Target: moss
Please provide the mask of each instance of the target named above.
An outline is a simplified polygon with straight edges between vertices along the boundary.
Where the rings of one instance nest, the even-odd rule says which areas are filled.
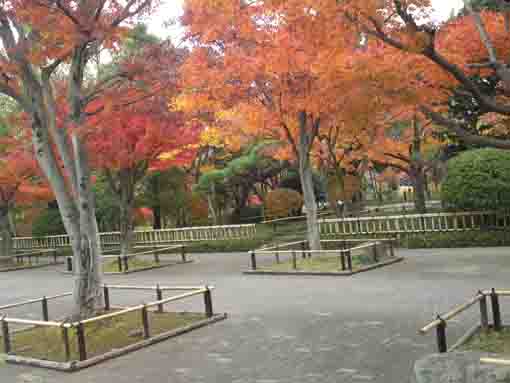
[[[296,260],[297,270],[303,271],[326,272],[336,272],[341,271],[341,262],[338,256],[316,256],[311,258],[303,259],[299,257],[299,252]],[[276,263],[269,266],[262,266],[258,269],[265,271],[294,271],[292,260],[285,261],[278,264]],[[362,266],[363,264],[358,256],[352,256],[352,265],[354,270]]]
[[[473,336],[462,348],[465,350],[474,351],[480,351],[484,352],[501,354],[506,355],[510,355],[510,328],[504,328],[499,332],[492,330],[486,332],[480,331]]]
[[[141,311],[135,311],[116,317],[84,325],[86,344],[87,356],[90,357],[106,353],[112,350],[124,347],[142,340],[143,338],[142,332]],[[16,355],[61,362],[65,360],[64,348],[62,340],[62,329],[53,327],[37,327],[11,334],[12,351]],[[149,310],[150,335],[152,336],[191,324],[206,318],[204,314],[192,313],[157,313]],[[78,360],[78,353],[76,331],[72,329],[69,333],[71,360]],[[3,342],[1,342],[0,351],[3,351]]]
[[[128,266],[129,270],[133,270],[146,268],[158,266],[163,263],[157,263],[152,260],[139,259],[135,258],[129,258],[128,262]],[[117,259],[104,264],[103,272],[119,272],[118,263]],[[122,260],[122,267],[124,271],[124,263]]]

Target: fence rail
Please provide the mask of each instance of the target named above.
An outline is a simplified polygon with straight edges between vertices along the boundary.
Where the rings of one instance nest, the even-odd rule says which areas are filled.
[[[153,244],[158,244],[182,242],[209,241],[237,239],[252,238],[256,233],[256,228],[255,224],[239,225],[207,226],[154,230],[135,230],[133,236],[134,245]],[[39,237],[18,237],[14,238],[14,249],[18,250],[41,249],[69,247],[71,246],[70,236],[66,235],[58,235]],[[100,241],[103,246],[118,246],[120,243],[120,232],[104,232],[99,234]]]
[[[383,216],[365,217],[360,217],[337,219],[326,219],[319,221],[321,235],[342,235],[379,234],[421,233],[432,232],[444,232],[479,231],[486,228],[497,229],[506,229],[510,227],[510,213],[485,212],[461,212],[457,213],[438,213]]]

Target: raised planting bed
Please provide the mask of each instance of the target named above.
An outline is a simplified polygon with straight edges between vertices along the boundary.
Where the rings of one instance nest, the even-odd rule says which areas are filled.
[[[213,287],[201,286],[194,287],[184,286],[169,287],[160,285],[153,287],[104,285],[104,307],[96,316],[79,321],[67,321],[49,320],[48,309],[48,301],[72,295],[68,293],[8,305],[0,307],[0,323],[1,327],[0,350],[6,355],[5,359],[8,363],[23,364],[65,371],[75,371],[187,332],[200,327],[225,319],[227,314],[214,314],[211,293]],[[115,307],[111,305],[112,292],[122,290],[131,292],[155,292],[156,300],[149,303],[127,307]],[[22,306],[42,303],[43,320],[35,320],[5,316],[6,311]],[[202,296],[205,307],[204,312],[176,311],[175,306],[181,301],[195,296]],[[163,299],[163,294],[169,291],[182,293]],[[171,311],[167,307],[171,302],[174,307]]]
[[[402,261],[403,257],[396,257],[392,239],[362,240],[321,240],[322,250],[318,251],[309,250],[308,241],[291,242],[263,248],[249,252],[250,258],[250,270],[244,271],[245,274],[288,275],[318,275],[347,276],[381,267]]]
[[[173,246],[156,247],[152,247],[148,250],[126,255],[110,254],[120,251],[116,249],[106,251],[102,258],[103,260],[103,269],[105,274],[126,274],[165,267],[180,264],[192,263],[193,261],[186,252],[186,247],[183,245],[171,245]],[[72,273],[73,269],[73,258],[68,256],[66,264],[66,273]]]
[[[473,297],[466,302],[453,308],[453,309],[446,313],[438,315],[436,319],[419,330],[420,334],[426,334],[435,328],[436,338],[439,353],[444,353],[457,350],[474,351],[478,351],[499,354],[505,354],[510,358],[510,329],[503,326],[500,303],[502,297],[510,296],[510,291],[493,289],[489,290],[481,290]],[[446,329],[448,324],[455,318],[455,322],[459,322],[458,317],[476,306],[479,310],[480,320],[475,324],[451,346],[448,346],[447,335]],[[489,311],[492,313],[492,324],[489,315]],[[492,309],[489,310],[489,303]]]
[[[59,253],[56,249],[47,249],[45,250],[39,250],[16,253],[6,261],[2,260],[0,263],[0,272],[5,272],[37,268],[45,267],[54,265],[63,264],[63,255]]]

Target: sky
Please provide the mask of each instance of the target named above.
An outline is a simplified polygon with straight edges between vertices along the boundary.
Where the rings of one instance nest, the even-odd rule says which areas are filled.
[[[160,9],[157,16],[153,16],[150,21],[147,22],[150,32],[164,38],[171,36],[175,44],[178,44],[182,36],[182,30],[179,25],[167,26],[163,24],[169,20],[178,18],[182,13],[182,8],[183,0],[162,0]],[[431,0],[435,11],[434,14],[436,20],[443,20],[449,17],[453,9],[457,10],[461,8],[464,0]]]

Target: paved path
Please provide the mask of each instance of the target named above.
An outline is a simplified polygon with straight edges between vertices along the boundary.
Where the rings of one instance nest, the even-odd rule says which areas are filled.
[[[198,263],[125,276],[111,276],[107,280],[121,283],[214,284],[217,288],[213,295],[215,310],[230,313],[230,319],[217,324],[73,374],[66,374],[37,369],[0,364],[0,383],[32,382],[41,383],[161,383],[291,383],[362,382],[407,383],[414,360],[435,350],[433,335],[422,337],[415,331],[436,313],[447,309],[471,295],[479,288],[509,287],[510,248],[401,251],[407,258],[406,262],[348,278],[328,277],[286,277],[244,276],[238,272],[245,267],[248,260],[245,254],[216,254],[196,256]],[[27,298],[69,290],[71,283],[70,277],[56,273],[54,268],[0,274],[0,304]],[[464,323],[453,323],[447,330],[452,340],[474,323],[468,320]],[[66,309],[64,300],[60,305],[50,304],[52,315],[60,315]],[[128,300],[126,296],[112,295],[113,303]],[[510,302],[503,305],[503,312],[510,312]],[[34,307],[33,317],[39,316],[38,307]]]

